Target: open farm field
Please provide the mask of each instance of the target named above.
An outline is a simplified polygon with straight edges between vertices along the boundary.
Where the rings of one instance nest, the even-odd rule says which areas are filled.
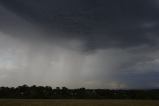
[[[17,99],[1,99],[0,102],[0,106],[159,106],[159,101],[155,100],[157,101],[151,100],[33,100]]]

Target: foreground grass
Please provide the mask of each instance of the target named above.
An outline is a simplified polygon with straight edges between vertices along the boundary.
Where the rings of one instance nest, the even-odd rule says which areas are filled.
[[[147,100],[24,100],[8,99],[1,99],[0,102],[0,106],[159,106],[159,101]]]

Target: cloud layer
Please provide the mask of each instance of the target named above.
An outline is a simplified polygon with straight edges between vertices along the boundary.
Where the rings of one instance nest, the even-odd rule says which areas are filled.
[[[23,84],[51,85],[52,87],[59,86],[67,86],[73,88],[79,87],[98,88],[159,88],[159,78],[157,77],[159,74],[158,67],[159,62],[158,29],[159,26],[158,21],[159,16],[158,12],[159,8],[156,0],[151,1],[145,0],[106,0],[108,1],[102,0],[99,1],[95,0],[67,0],[67,2],[64,0],[57,1],[45,0],[34,1],[30,0],[16,0],[12,1],[6,0],[1,0],[0,3],[0,60],[0,85],[11,86],[17,86]]]

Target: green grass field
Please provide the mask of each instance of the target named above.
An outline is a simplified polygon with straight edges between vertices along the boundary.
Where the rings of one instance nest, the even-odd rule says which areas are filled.
[[[155,100],[157,101],[149,100],[18,100],[12,99],[14,100],[10,99],[4,99],[0,100],[0,106],[159,106],[159,101]]]

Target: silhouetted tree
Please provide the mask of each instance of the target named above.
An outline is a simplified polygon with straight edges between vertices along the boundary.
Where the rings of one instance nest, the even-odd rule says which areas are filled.
[[[33,99],[159,99],[159,89],[141,90],[118,90],[100,89],[87,89],[83,88],[75,89],[69,89],[66,87],[61,87],[63,88],[57,87],[54,89],[53,89],[49,86],[44,86],[46,87],[40,86],[35,86],[37,85],[30,86],[30,87],[26,85],[22,85],[15,88],[14,87],[8,88],[10,87],[0,87],[0,98],[8,98]]]

